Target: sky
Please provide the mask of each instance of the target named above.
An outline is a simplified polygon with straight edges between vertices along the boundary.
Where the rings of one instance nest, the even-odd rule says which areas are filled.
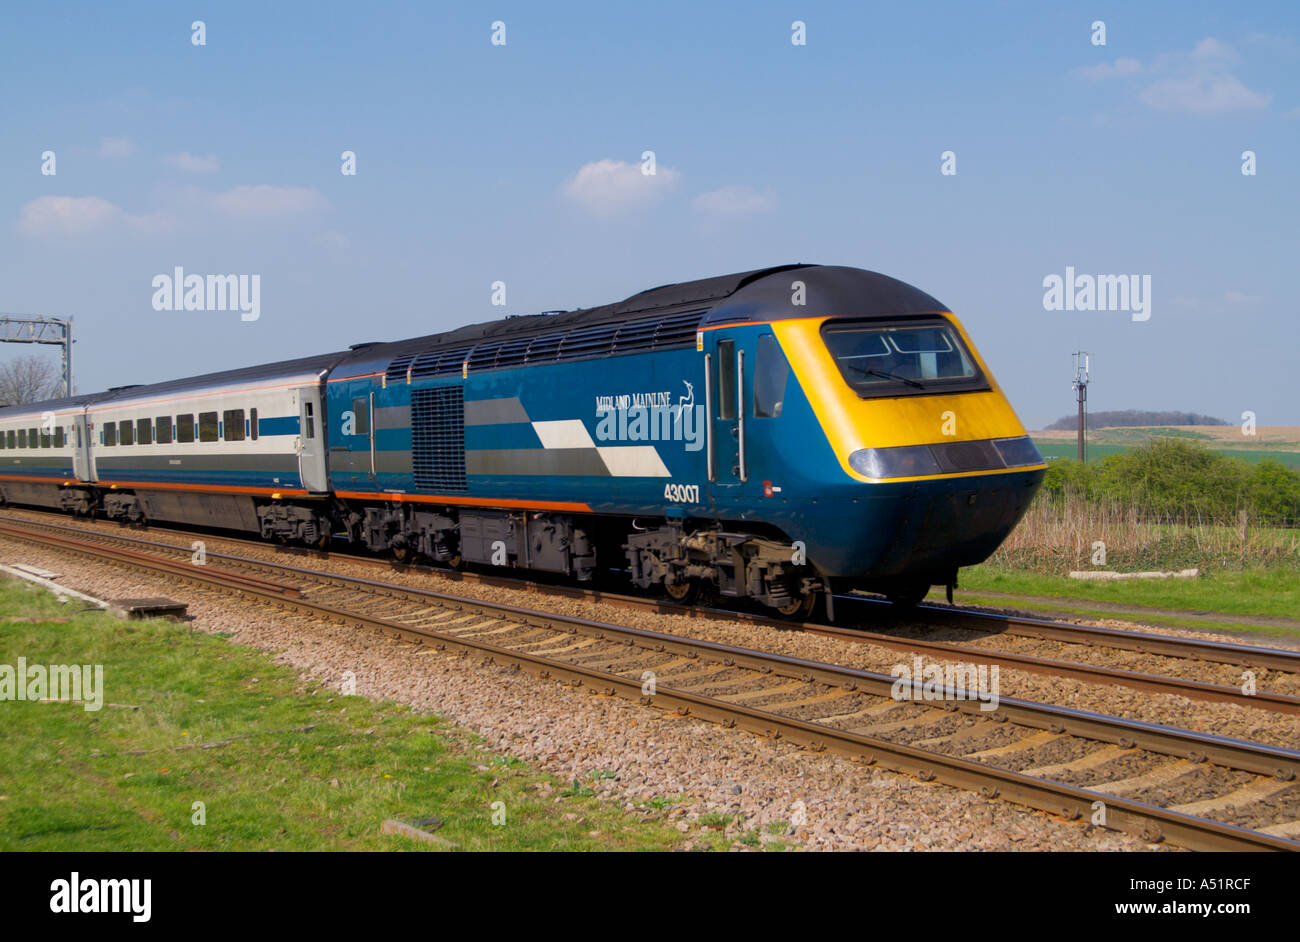
[[[792,262],[850,265],[893,275],[937,297],[959,316],[1026,425],[1034,429],[1073,411],[1073,351],[1092,352],[1091,409],[1183,409],[1237,422],[1250,410],[1260,425],[1300,424],[1300,333],[1296,286],[1300,263],[1300,5],[1279,3],[738,3],[558,3],[6,4],[0,16],[0,312],[75,317],[77,391],[165,379],[430,333],[505,315],[606,304],[655,285]],[[235,310],[157,310],[155,278],[181,266],[186,274],[259,276],[260,308],[254,321]],[[1048,310],[1046,279],[1077,275],[1149,278],[1147,319],[1124,310]],[[0,349],[1,360],[57,350],[13,344]],[[495,282],[504,283],[505,305],[493,305]]]

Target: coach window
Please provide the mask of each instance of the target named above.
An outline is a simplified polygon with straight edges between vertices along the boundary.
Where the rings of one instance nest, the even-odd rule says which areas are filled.
[[[790,367],[774,335],[761,335],[758,341],[754,381],[754,416],[759,417],[779,417],[782,411]]]
[[[243,409],[225,410],[223,414],[223,425],[224,437],[226,441],[242,441],[245,437],[245,413]]]
[[[137,444],[145,445],[151,444],[153,440],[152,431],[152,420],[148,418],[137,419],[136,428],[136,440]]]
[[[115,446],[117,443],[117,426],[115,422],[105,422],[103,426],[103,442],[104,446]]]
[[[219,440],[218,416],[215,411],[200,413],[198,418],[199,442],[215,442]]]
[[[118,436],[119,444],[125,446],[134,444],[134,423],[130,420],[124,420],[119,423]]]
[[[172,440],[172,425],[170,416],[157,416],[154,421],[154,441],[158,444],[170,444]]]
[[[717,344],[719,377],[718,391],[719,418],[724,420],[736,418],[736,367],[735,344],[734,340],[720,340]]]
[[[311,402],[305,402],[305,409],[306,419],[305,438],[314,438],[314,417],[313,408],[314,404]]]
[[[64,426],[56,426],[54,430],[54,447],[59,448],[63,448],[66,443]]]
[[[184,414],[176,416],[177,441],[181,443],[192,443],[195,439],[195,426],[193,414]]]
[[[251,440],[257,440],[259,437],[258,414],[257,407],[250,409],[249,427]]]
[[[40,434],[40,447],[45,448],[51,448],[51,433],[44,428],[42,428]]]
[[[38,432],[36,427],[28,428],[28,447],[33,448],[38,448]]]

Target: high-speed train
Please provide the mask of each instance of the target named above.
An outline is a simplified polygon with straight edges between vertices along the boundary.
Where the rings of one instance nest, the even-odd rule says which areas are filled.
[[[0,409],[0,498],[142,524],[149,520],[243,530],[274,540],[323,545],[343,541],[393,556],[558,572],[582,580],[617,569],[642,588],[661,586],[677,600],[707,589],[718,596],[750,599],[788,615],[805,614],[819,595],[861,588],[910,604],[991,554],[1023,515],[1046,470],[1040,455],[958,319],[933,297],[885,275],[848,267],[787,265],[654,288],[603,307],[497,320],[409,340],[362,344],[346,351]]]

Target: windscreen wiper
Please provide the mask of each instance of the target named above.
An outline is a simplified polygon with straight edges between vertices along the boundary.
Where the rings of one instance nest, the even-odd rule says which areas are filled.
[[[851,369],[865,375],[873,375],[902,382],[910,386],[920,389],[926,388],[922,383],[890,372],[874,369],[865,369],[849,364],[844,364]]]

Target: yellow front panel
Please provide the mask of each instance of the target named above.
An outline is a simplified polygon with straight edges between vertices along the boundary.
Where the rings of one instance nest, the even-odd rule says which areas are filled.
[[[990,391],[863,399],[844,380],[819,332],[827,317],[772,322],[772,327],[844,471],[856,480],[871,481],[848,466],[849,455],[862,448],[876,448],[1022,436],[1027,433],[956,317],[944,314],[961,335],[991,387]],[[990,473],[984,471],[942,476],[953,477]]]

